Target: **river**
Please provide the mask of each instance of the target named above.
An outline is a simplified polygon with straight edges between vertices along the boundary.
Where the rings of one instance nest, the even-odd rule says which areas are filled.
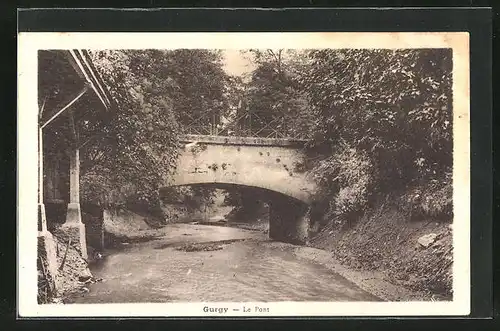
[[[172,224],[162,229],[163,236],[156,240],[126,245],[117,249],[107,251],[103,260],[90,266],[95,278],[103,279],[89,286],[89,292],[72,298],[69,302],[80,303],[110,303],[236,301],[240,302],[251,301],[269,302],[276,301],[381,301],[378,298],[364,291],[354,284],[323,266],[306,259],[298,257],[293,253],[294,246],[271,241],[261,232],[223,226],[180,224]]]

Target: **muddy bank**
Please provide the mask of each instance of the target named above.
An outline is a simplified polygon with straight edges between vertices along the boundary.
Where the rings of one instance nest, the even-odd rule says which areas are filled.
[[[311,247],[294,247],[293,251],[296,256],[321,265],[338,274],[355,284],[365,291],[379,298],[384,301],[419,301],[428,300],[429,297],[427,293],[408,289],[403,286],[392,283],[386,280],[383,274],[375,271],[355,270],[347,267],[333,257],[331,253],[325,250]]]
[[[317,234],[311,238],[309,246],[326,251],[332,258],[340,263],[353,280],[359,280],[376,290],[381,287],[383,293],[384,283],[392,284],[400,288],[403,296],[388,294],[393,300],[405,300],[409,297],[415,300],[452,300],[452,231],[450,223],[441,221],[437,222],[433,220],[415,221],[410,221],[408,217],[396,209],[381,206],[368,213],[352,225],[347,224],[341,227],[333,221],[328,224]],[[381,285],[372,285],[375,279],[379,280]],[[312,255],[323,255],[321,252]]]
[[[125,242],[126,243],[142,242],[152,240],[162,235],[162,228],[166,225],[161,225],[157,222],[153,227],[147,215],[140,215],[134,212],[127,210],[104,210],[102,222],[105,247],[113,247]]]

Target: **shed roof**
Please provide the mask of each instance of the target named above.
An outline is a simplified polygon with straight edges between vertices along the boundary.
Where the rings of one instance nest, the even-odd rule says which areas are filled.
[[[94,66],[87,50],[40,50],[38,58],[39,62],[38,91],[41,123],[46,123],[54,120],[62,113],[70,106],[74,108],[73,104],[79,99],[85,100],[86,105],[85,114],[91,109],[98,111],[107,111],[113,108],[115,103],[104,81]],[[82,109],[79,109],[78,116],[82,118]]]

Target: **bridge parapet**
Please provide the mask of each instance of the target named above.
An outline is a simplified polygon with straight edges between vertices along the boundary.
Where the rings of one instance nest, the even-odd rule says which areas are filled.
[[[304,146],[307,140],[292,139],[284,138],[272,138],[250,137],[226,136],[198,135],[188,134],[190,135],[183,135],[180,140],[181,142],[186,143],[192,143],[194,142],[206,144],[223,145],[255,146],[265,146],[288,147],[297,147]]]

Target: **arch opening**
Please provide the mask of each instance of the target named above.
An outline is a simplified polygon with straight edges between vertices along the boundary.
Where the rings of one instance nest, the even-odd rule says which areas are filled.
[[[310,204],[293,196],[288,195],[281,192],[261,187],[241,184],[204,182],[206,183],[201,183],[181,184],[166,186],[160,189],[160,196],[177,187],[190,187],[214,189],[220,189],[228,192],[232,191],[251,192],[255,198],[264,202],[268,205],[269,210],[268,215],[268,233],[270,239],[297,244],[303,244],[307,242],[309,230],[309,216]]]
[[[164,185],[160,190],[171,187],[196,186],[217,187],[223,189],[224,187],[235,188],[247,188],[259,190],[265,195],[274,195],[286,197],[306,204],[311,204],[313,198],[310,190],[292,189],[286,187],[286,185],[275,185],[269,184],[262,180],[250,182],[248,180],[242,181],[237,180],[217,181],[206,180],[205,178],[196,178],[198,179],[182,180],[177,179],[174,183]]]
[[[277,199],[288,199],[291,203],[296,204],[309,205],[309,202],[294,196],[278,191],[258,186],[249,185],[232,183],[204,182],[198,182],[196,183],[189,183],[177,184],[165,186],[160,188],[160,197],[163,191],[164,192],[171,188],[182,187],[203,187],[216,189],[229,190],[251,190],[256,192],[260,195],[268,200]]]

